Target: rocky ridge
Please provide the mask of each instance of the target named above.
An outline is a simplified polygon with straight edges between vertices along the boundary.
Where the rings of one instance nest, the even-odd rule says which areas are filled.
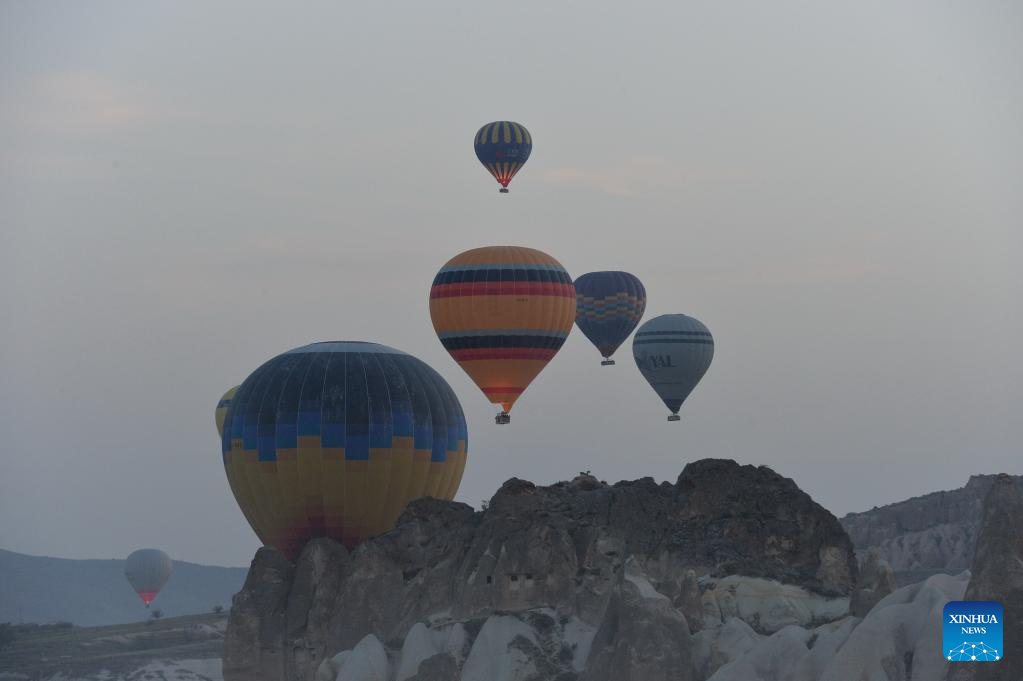
[[[310,542],[294,566],[271,548],[258,551],[245,586],[234,601],[225,645],[224,672],[226,680],[400,679],[455,678],[470,680],[577,679],[692,679],[691,637],[738,617],[760,636],[768,636],[788,626],[819,626],[845,616],[858,576],[852,544],[836,519],[789,480],[764,467],[740,466],[732,461],[706,460],[688,464],[674,485],[646,479],[607,485],[587,475],[544,488],[516,478],[506,482],[481,513],[463,504],[421,498],[409,505],[393,531],[364,543],[351,554],[330,539]]]
[[[546,488],[510,479],[481,513],[459,504],[424,499],[411,503],[394,531],[369,541],[350,554],[332,540],[311,541],[294,565],[269,548],[257,553],[245,588],[235,599],[225,643],[224,679],[286,679],[290,681],[841,681],[965,681],[1023,679],[1018,657],[993,664],[950,663],[941,655],[942,611],[948,600],[991,599],[1006,605],[1006,648],[1023,648],[1023,507],[1023,494],[1010,476],[992,476],[982,514],[973,573],[939,574],[896,590],[893,569],[877,547],[864,553],[859,569],[850,542],[834,518],[787,480],[769,470],[722,461],[699,461],[687,467],[674,485],[643,480],[607,485],[585,475]]]

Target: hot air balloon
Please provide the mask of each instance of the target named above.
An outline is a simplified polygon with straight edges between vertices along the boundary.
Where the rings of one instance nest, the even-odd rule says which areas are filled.
[[[679,421],[678,410],[709,368],[714,354],[714,342],[710,331],[697,319],[681,314],[669,314],[653,318],[640,327],[633,339],[633,355],[639,370],[671,411],[667,421]]]
[[[215,419],[218,435],[222,436],[224,420],[228,409],[233,398],[237,390],[240,386],[235,386],[224,393],[217,405],[215,412]]]
[[[464,415],[455,394],[441,376],[421,360],[393,348],[371,342],[318,342],[275,356],[254,371],[239,387],[226,414],[222,443],[223,460],[232,492],[251,526],[264,544],[272,545],[294,560],[309,538],[331,537],[351,549],[367,538],[390,530],[409,501],[422,496],[452,500],[460,482],[466,459],[467,433]]]
[[[501,185],[500,193],[508,193],[507,186],[529,157],[532,146],[531,135],[525,127],[517,123],[508,121],[498,121],[484,125],[478,132],[475,138],[475,151],[479,160]]]
[[[524,390],[561,348],[572,327],[575,315],[575,291],[570,277],[558,261],[543,252],[526,247],[494,246],[469,250],[449,260],[436,275],[430,294],[430,311],[434,327],[445,348],[492,402],[504,410],[495,417],[498,424],[510,422],[509,411]]]
[[[139,549],[130,554],[125,561],[124,569],[127,580],[142,600],[147,608],[171,576],[172,564],[167,554],[157,549]]]
[[[588,339],[597,347],[604,359],[600,364],[605,366],[616,364],[611,356],[637,326],[645,310],[646,302],[645,288],[637,277],[627,272],[615,271],[600,271],[585,274],[576,279],[576,324]]]

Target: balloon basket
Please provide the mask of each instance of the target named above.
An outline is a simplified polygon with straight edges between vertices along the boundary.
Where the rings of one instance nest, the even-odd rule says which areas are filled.
[[[499,425],[508,424],[510,423],[510,413],[503,411],[495,416],[495,423]]]
[[[677,414],[672,414],[667,417],[667,421],[671,422],[676,421],[680,421],[680,416]]]
[[[503,187],[499,189],[499,193],[503,193],[505,194],[509,193],[509,189],[505,187]]]
[[[615,365],[615,361],[611,359],[605,359],[601,362],[601,366],[611,366]]]

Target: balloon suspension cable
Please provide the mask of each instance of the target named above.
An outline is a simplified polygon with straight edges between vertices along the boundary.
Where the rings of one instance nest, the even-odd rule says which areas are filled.
[[[680,421],[680,417],[678,414],[674,413],[667,417],[667,421],[671,422],[676,421]]]
[[[499,425],[508,424],[510,423],[510,414],[506,411],[502,411],[495,416],[495,423]]]
[[[499,189],[499,193],[505,193],[505,194],[509,193],[509,189],[506,187],[502,187]]]
[[[604,358],[601,362],[601,366],[611,366],[615,365],[615,361],[612,359],[608,358]]]

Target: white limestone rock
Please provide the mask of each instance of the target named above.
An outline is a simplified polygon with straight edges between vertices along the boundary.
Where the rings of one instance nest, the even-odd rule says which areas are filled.
[[[521,681],[540,673],[533,658],[521,643],[536,645],[537,641],[534,629],[516,617],[495,614],[487,619],[472,645],[470,652],[462,669],[461,681]]]
[[[405,637],[399,657],[395,681],[406,681],[416,675],[422,662],[438,654],[449,653],[457,663],[462,661],[462,651],[466,642],[466,633],[462,624],[458,623],[431,628],[422,623],[416,623]]]
[[[839,649],[819,681],[933,681],[943,678],[948,662],[935,651],[940,651],[942,643],[942,609],[949,600],[962,600],[970,574],[965,572],[957,576],[935,575],[923,582],[899,589],[878,603],[861,623],[853,630],[845,644]]]
[[[335,681],[390,681],[390,667],[386,651],[376,636],[371,634],[366,636],[343,658],[338,661],[338,673]]]
[[[789,625],[808,627],[840,619],[848,613],[849,601],[847,597],[829,598],[809,591],[801,587],[772,580],[734,575],[719,579],[703,578],[702,582],[705,588],[702,596],[704,612],[704,627],[718,627],[730,617],[739,617],[760,633],[772,634]]]
[[[694,681],[704,681],[722,666],[736,659],[753,648],[762,637],[740,618],[731,617],[723,625],[703,630],[693,636],[693,659]]]
[[[750,681],[754,679],[777,681],[788,680],[793,676],[800,662],[809,652],[807,644],[811,636],[810,630],[791,624],[759,642],[751,650],[717,670],[707,681]]]

